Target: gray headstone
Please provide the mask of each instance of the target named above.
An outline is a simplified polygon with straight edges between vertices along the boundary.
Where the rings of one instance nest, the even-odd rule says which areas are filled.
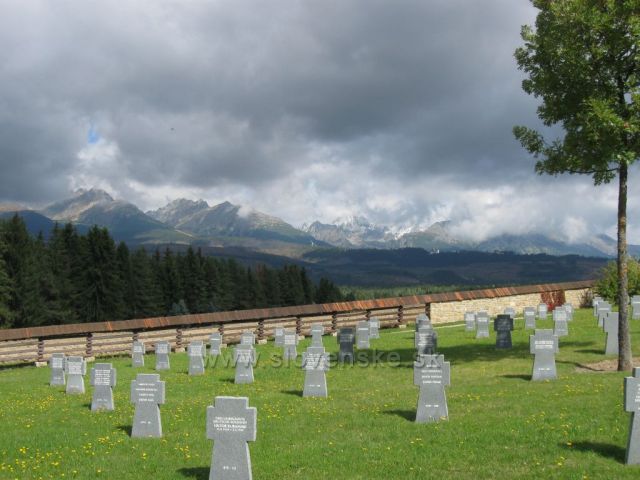
[[[114,410],[113,392],[112,389],[116,384],[116,371],[110,363],[96,363],[90,372],[90,385],[94,387],[93,390],[91,408],[92,411],[105,410]]]
[[[323,342],[322,338],[325,332],[325,327],[321,324],[313,324],[310,329],[311,333],[312,340],[310,345],[316,347],[323,347]]]
[[[524,315],[525,329],[531,329],[536,330],[536,311],[535,307],[525,307],[523,313]]]
[[[132,345],[132,366],[136,368],[140,367],[144,367],[144,356],[146,352],[145,344],[140,341],[134,341]]]
[[[215,332],[210,335],[209,341],[210,345],[210,356],[217,356],[221,354],[222,342],[223,344],[222,334]]]
[[[572,304],[570,303],[565,303],[563,306],[565,311],[567,315],[567,319],[568,321],[572,321],[573,319],[574,309]]]
[[[537,308],[538,318],[538,319],[547,320],[548,308],[546,303],[540,303]]]
[[[311,346],[303,353],[302,366],[305,372],[304,386],[303,393],[303,397],[328,397],[325,371],[329,371],[329,355],[325,352],[324,347],[315,347]]]
[[[437,334],[435,330],[431,328],[427,327],[420,327],[418,331],[415,333],[414,344],[418,355],[435,355],[437,351]]]
[[[603,298],[599,296],[595,296],[592,301],[593,311],[593,313],[594,317],[598,317],[598,309],[599,303],[603,301],[604,300]]]
[[[634,296],[631,301],[631,309],[632,319],[640,319],[640,297],[638,297]]]
[[[640,368],[636,366],[633,370],[633,376],[624,379],[625,411],[632,413],[628,439],[626,457],[626,464],[640,464],[640,416],[638,415],[640,412]]]
[[[159,374],[138,374],[135,380],[132,380],[130,393],[131,401],[135,406],[134,416],[131,434],[132,437],[162,437],[162,428],[159,405],[165,404],[165,382],[160,380]]]
[[[619,355],[619,341],[618,337],[619,319],[618,312],[609,312],[604,321],[604,329],[606,334],[606,338],[605,355]]]
[[[379,318],[377,317],[370,317],[368,324],[369,322],[370,333],[369,335],[371,339],[379,339],[380,337],[379,333],[380,325]]]
[[[601,301],[598,305],[597,314],[598,322],[598,326],[603,328],[604,326],[604,320],[607,315],[612,311],[611,305],[607,302]]]
[[[298,336],[296,332],[294,331],[285,330],[284,336],[283,338],[284,342],[283,359],[288,361],[297,359],[297,352]]]
[[[254,382],[253,366],[255,359],[255,351],[253,345],[247,344],[238,344],[234,350],[235,374],[235,384],[248,384]]]
[[[358,349],[366,349],[370,348],[370,340],[369,336],[370,332],[368,322],[364,321],[360,321],[357,325],[356,330],[356,345]]]
[[[514,328],[514,320],[507,314],[498,315],[494,321],[494,331],[496,331],[496,348],[507,349],[512,348],[512,343],[511,332]]]
[[[163,341],[159,341],[161,342],[156,342],[155,347],[156,362],[155,369],[159,371],[160,370],[170,370],[170,363],[169,356],[171,349],[169,342]]]
[[[416,320],[416,332],[420,327],[424,326],[427,326],[431,327],[432,325],[431,321],[428,315],[424,314],[421,314],[417,315]]]
[[[340,348],[339,349],[338,358],[339,362],[347,362],[353,363],[354,359],[354,355],[355,333],[353,327],[346,327],[340,329],[337,336],[337,340]]]
[[[200,375],[204,374],[204,357],[206,354],[205,346],[202,340],[197,340],[190,343],[187,348],[187,353],[189,361],[188,370],[188,375]]]
[[[66,394],[81,394],[85,393],[84,377],[82,376],[86,375],[86,362],[82,356],[70,356],[66,358],[65,366],[65,370],[67,377]]]
[[[481,338],[487,338],[490,336],[489,331],[489,319],[488,315],[486,311],[479,311],[476,315],[476,339]]]
[[[232,397],[220,396],[215,398],[214,406],[207,406],[206,435],[208,440],[214,440],[209,480],[252,480],[252,472],[248,442],[256,440],[257,418],[257,411],[255,407],[249,407],[248,398],[244,397]]]
[[[465,312],[464,316],[465,326],[465,331],[469,331],[471,332],[476,330],[476,316],[475,312]]]
[[[240,340],[240,344],[247,345],[255,345],[255,334],[252,332],[246,331],[242,333]]]
[[[559,307],[553,310],[554,330],[554,334],[559,337],[568,336],[569,334],[568,323],[566,311],[563,308]]]
[[[53,353],[49,361],[50,369],[50,385],[54,386],[65,385],[66,381],[65,372],[65,365],[66,357],[64,353]]]
[[[274,337],[274,342],[275,346],[278,346],[283,347],[284,345],[284,335],[285,329],[282,327],[277,327],[275,328]]]
[[[559,352],[558,338],[551,329],[536,329],[534,335],[530,335],[530,353],[534,355],[534,360],[532,378],[535,381],[539,380],[554,379],[557,377],[555,360],[555,354]]]
[[[515,309],[512,307],[506,307],[503,311],[504,314],[508,315],[513,319],[515,319],[516,313]]]
[[[450,363],[444,361],[444,355],[421,355],[414,363],[414,385],[419,386],[420,390],[416,416],[416,423],[436,422],[441,419],[448,417],[448,410],[444,386],[450,386]]]

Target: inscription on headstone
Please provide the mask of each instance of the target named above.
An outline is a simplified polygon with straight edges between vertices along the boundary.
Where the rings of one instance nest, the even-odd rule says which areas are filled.
[[[215,398],[214,405],[207,408],[206,434],[208,439],[214,441],[209,480],[252,480],[252,472],[248,442],[256,440],[257,412],[256,407],[249,407],[248,398],[244,397],[232,397],[220,396]]]
[[[417,353],[417,355],[435,355],[437,351],[437,335],[436,331],[432,328],[422,326],[415,334],[414,342]]]
[[[283,359],[288,361],[297,359],[297,352],[298,336],[295,331],[285,330],[284,337],[284,344]]]
[[[329,355],[325,352],[324,347],[315,347],[311,346],[303,353],[302,366],[305,372],[305,376],[303,393],[303,397],[327,397],[326,373],[329,369]]]
[[[90,385],[94,387],[92,396],[91,411],[106,410],[114,410],[113,392],[112,389],[116,384],[116,371],[110,363],[96,363],[90,372]]]
[[[159,374],[137,374],[136,379],[131,381],[131,403],[135,404],[135,409],[131,435],[133,437],[162,437],[162,428],[159,405],[165,404],[165,382],[160,380]]]
[[[487,338],[490,336],[489,331],[489,317],[487,311],[479,311],[476,315],[476,339],[481,338]]]
[[[53,353],[49,361],[50,369],[50,385],[55,386],[61,385],[65,385],[66,381],[65,372],[65,362],[66,357],[64,353]]]
[[[379,339],[380,337],[379,333],[380,325],[379,318],[377,317],[370,317],[368,324],[369,322],[370,333],[369,335],[371,339]]]
[[[210,335],[209,341],[210,343],[210,356],[217,356],[221,354],[222,342],[222,334],[218,332],[215,332]]]
[[[86,362],[82,356],[70,356],[66,358],[65,369],[67,376],[66,394],[81,394],[85,393],[84,377],[82,376],[86,375]]]
[[[420,390],[415,423],[420,423],[435,422],[443,418],[448,418],[448,410],[444,386],[450,386],[450,363],[444,361],[444,355],[421,355],[414,363],[414,385],[419,386]]]
[[[494,331],[496,331],[496,348],[500,348],[505,349],[512,348],[512,343],[511,332],[514,328],[514,320],[508,314],[502,314],[498,315],[494,321]]]
[[[247,344],[240,344],[235,347],[234,353],[235,371],[235,384],[247,384],[254,382],[253,366],[255,359],[255,351],[253,345]]]
[[[476,329],[476,316],[475,312],[465,312],[464,316],[465,326],[465,331],[475,331]]]
[[[274,345],[277,346],[283,347],[284,345],[284,335],[285,329],[282,327],[277,327],[275,328],[274,337]]]
[[[556,373],[555,354],[559,352],[558,338],[551,329],[536,329],[534,335],[530,335],[530,353],[534,355],[534,360],[532,378],[535,381],[539,380],[556,379]]]
[[[633,376],[624,379],[625,411],[632,413],[631,418],[626,456],[626,464],[640,464],[640,368],[636,366],[633,370]]]
[[[353,363],[354,359],[354,355],[355,333],[353,327],[346,327],[340,329],[337,336],[337,340],[339,344],[339,349],[338,358],[339,362],[348,362]]]
[[[540,303],[538,306],[537,310],[538,314],[538,319],[546,320],[547,318],[548,311],[548,307],[546,303]]]
[[[358,322],[356,330],[356,345],[358,349],[366,349],[370,348],[370,340],[369,335],[370,331],[369,327],[368,322],[364,321],[360,321],[362,322]]]
[[[318,347],[322,347],[323,345],[322,337],[323,337],[325,330],[323,324],[313,324],[310,330],[312,339],[311,346]]]
[[[170,359],[169,361],[170,346],[169,342],[163,341],[159,341],[161,342],[156,342],[155,347],[156,362],[155,367],[156,370],[170,370]]]
[[[618,312],[609,312],[604,320],[604,328],[606,335],[605,355],[619,355],[619,344],[618,335],[619,319]]]
[[[523,313],[524,315],[525,329],[531,329],[535,330],[536,326],[536,309],[533,307],[525,307]]]
[[[144,356],[146,351],[144,342],[139,341],[134,341],[132,345],[132,366],[136,368],[140,367],[144,367]]]
[[[206,355],[204,343],[200,340],[196,340],[191,342],[188,346],[187,350],[188,360],[189,358],[188,373],[190,375],[199,375],[204,374],[204,356]]]

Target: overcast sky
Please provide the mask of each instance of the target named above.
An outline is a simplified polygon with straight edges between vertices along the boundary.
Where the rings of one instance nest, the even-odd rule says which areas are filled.
[[[461,233],[479,239],[493,234],[537,231],[576,241],[595,232],[615,233],[617,194],[616,186],[593,187],[590,177],[538,177],[533,170],[534,162],[511,135],[514,124],[537,126],[536,100],[523,93],[513,53],[520,44],[520,26],[534,23],[535,13],[528,0],[359,0],[99,1],[0,0],[0,200],[36,206],[67,197],[75,188],[100,187],[145,209],[156,208],[177,197],[202,198],[213,204],[226,200],[278,216],[295,225],[358,214],[398,229],[424,227],[438,220],[455,219]],[[640,244],[640,176],[636,165],[630,174],[629,240]]]

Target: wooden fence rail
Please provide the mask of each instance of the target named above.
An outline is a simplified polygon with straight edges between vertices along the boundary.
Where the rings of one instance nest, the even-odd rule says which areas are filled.
[[[225,343],[237,343],[243,330],[253,331],[259,340],[264,341],[273,336],[276,325],[294,329],[301,335],[308,335],[312,323],[323,323],[327,332],[334,333],[341,327],[350,326],[374,316],[379,318],[381,328],[396,328],[414,322],[417,314],[429,313],[434,324],[462,320],[461,311],[482,308],[494,315],[507,306],[514,306],[521,311],[523,306],[536,304],[551,292],[564,292],[567,301],[580,302],[593,285],[593,280],[586,281],[498,288],[389,298],[361,301],[305,305],[301,306],[221,312],[167,317],[9,329],[0,330],[0,363],[44,362],[55,352],[89,357],[130,353],[132,341],[140,340],[148,343],[151,351],[157,341],[168,341],[174,350],[180,351],[193,340],[206,340],[214,331],[223,334]]]

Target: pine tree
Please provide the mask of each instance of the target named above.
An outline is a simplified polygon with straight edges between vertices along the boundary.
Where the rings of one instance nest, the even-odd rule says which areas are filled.
[[[7,248],[1,233],[0,234],[0,328],[8,328],[12,327],[13,317],[9,304],[12,296],[13,284],[12,280],[8,274],[4,258]]]

